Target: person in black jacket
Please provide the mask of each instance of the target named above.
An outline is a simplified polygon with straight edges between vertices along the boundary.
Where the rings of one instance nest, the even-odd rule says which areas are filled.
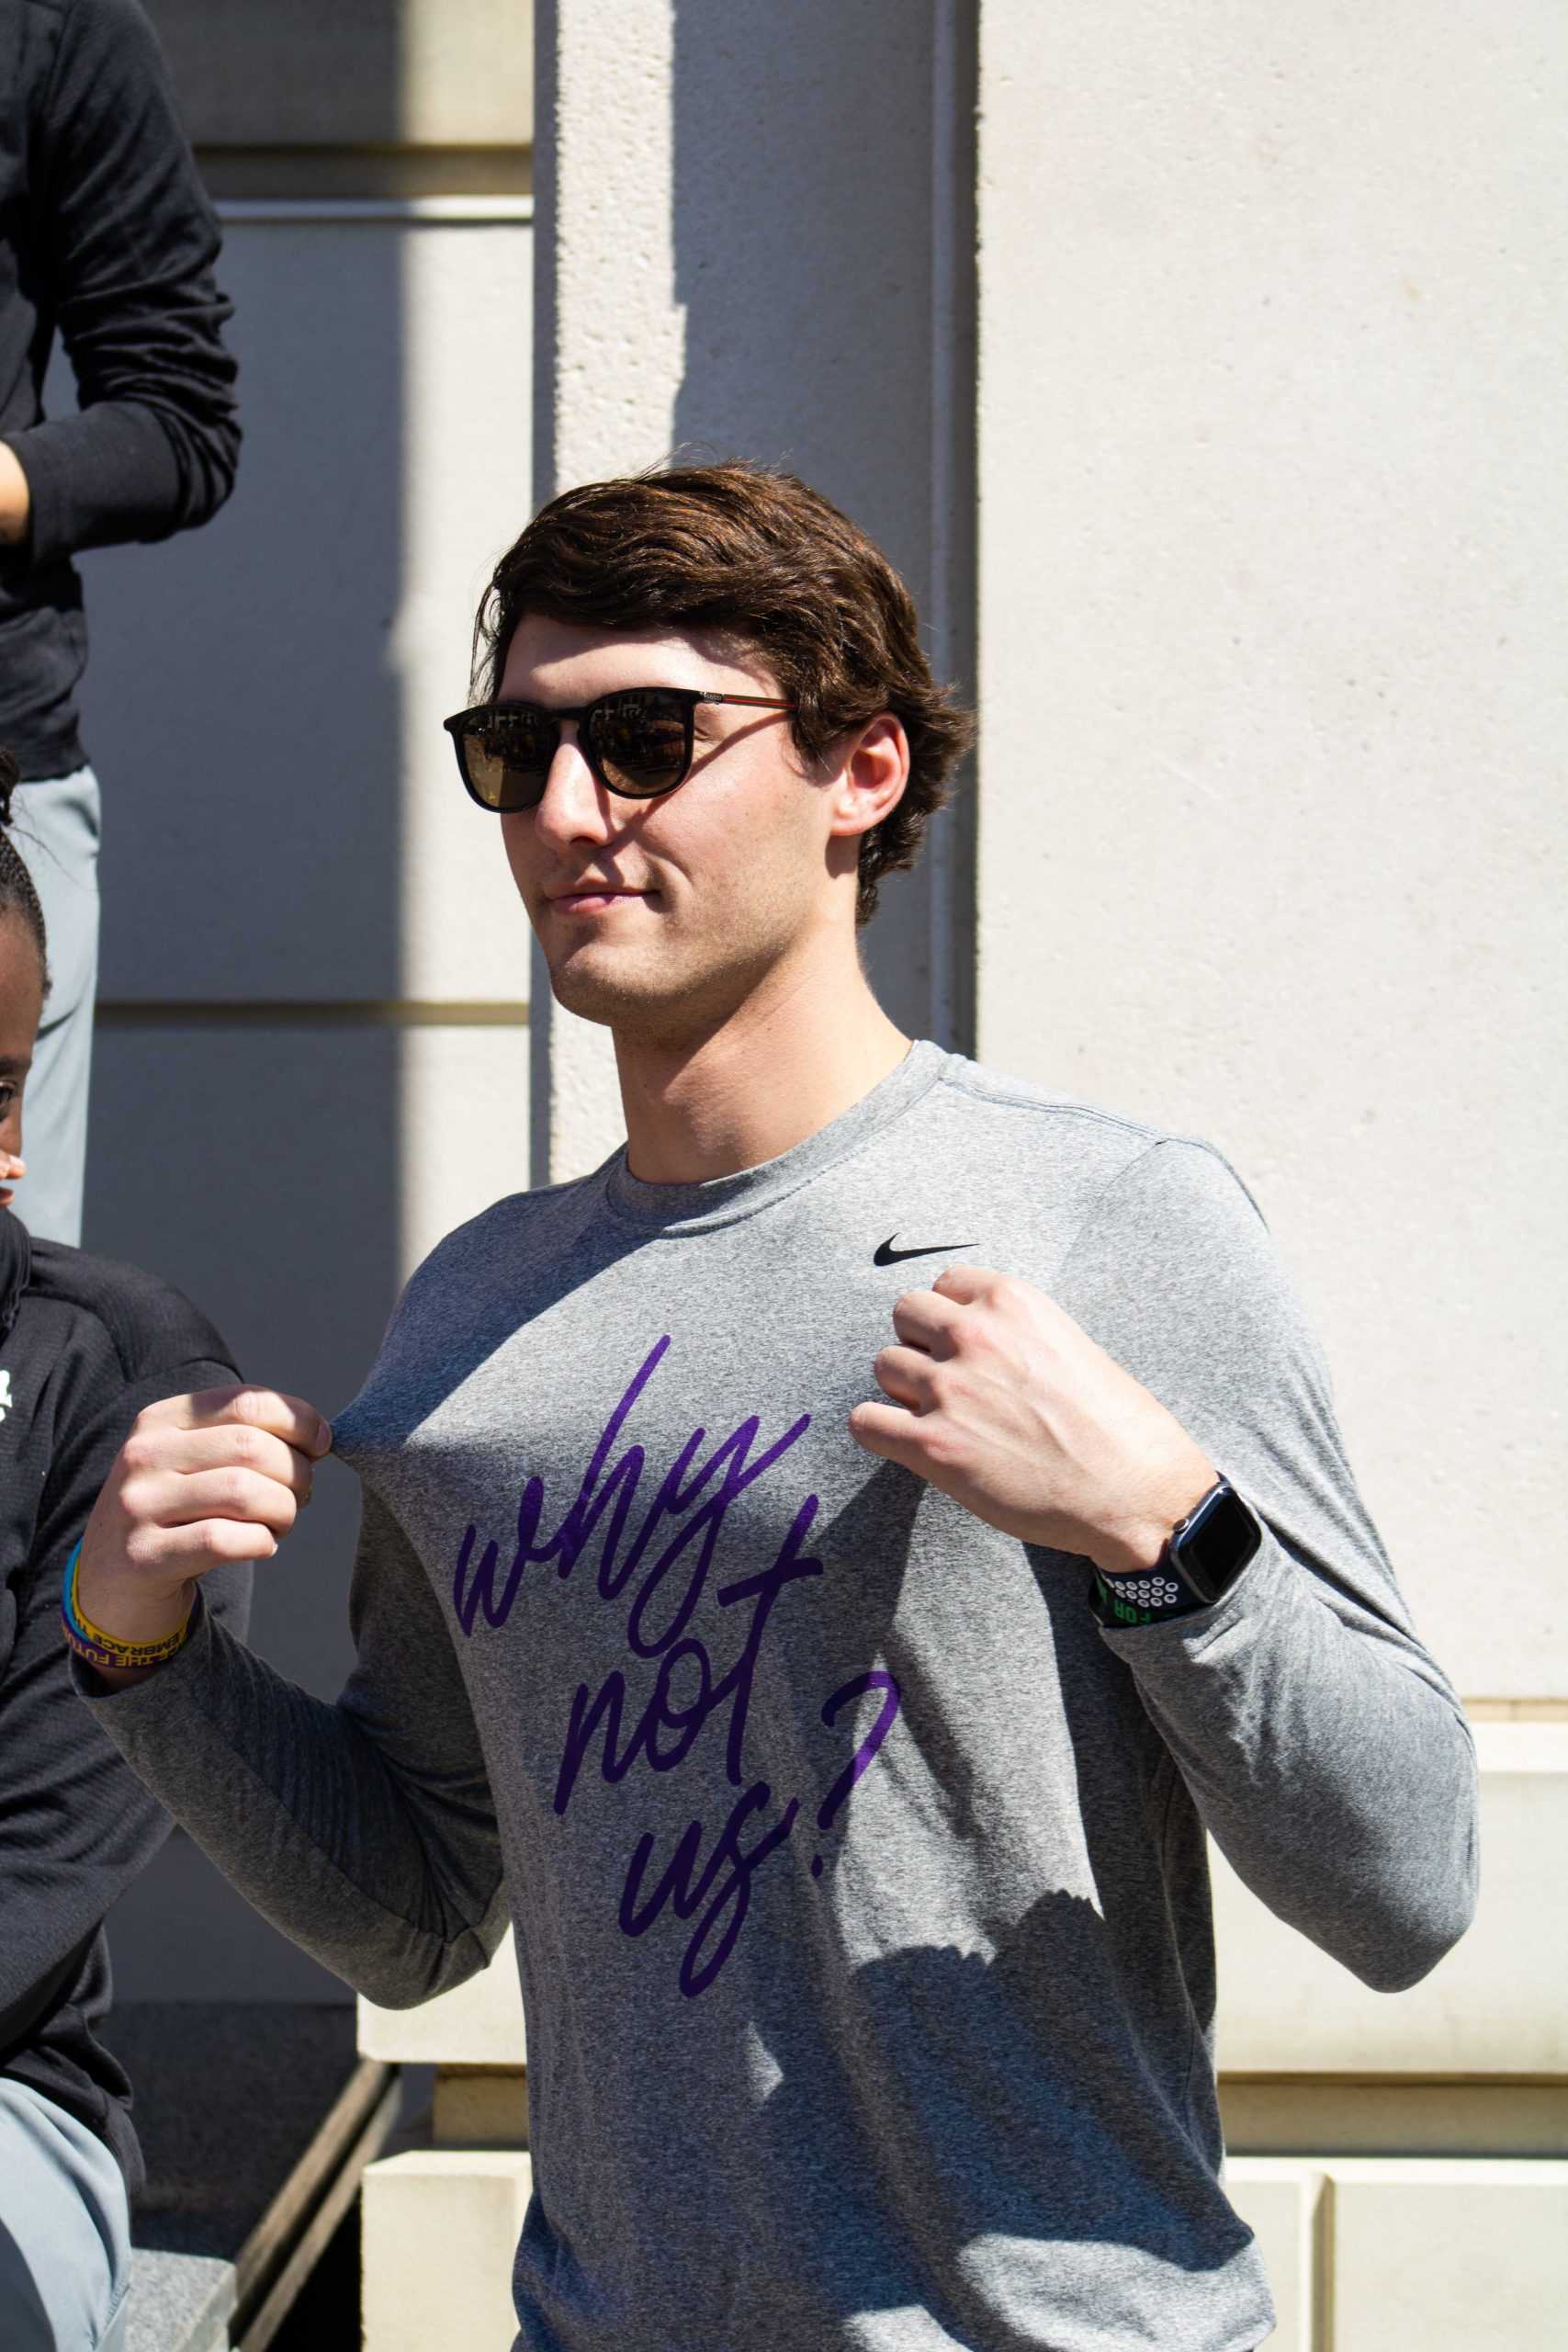
[[[231,309],[213,281],[220,235],[183,131],[154,32],[136,0],[0,0],[0,737],[21,761],[16,832],[46,910],[56,973],[33,1075],[33,1233],[79,1240],[93,1001],[97,975],[99,789],[80,739],[75,693],[87,654],[81,585],[71,558],[85,549],[163,537],[207,522],[228,496],[236,469],[235,365],[220,336]],[[57,332],[75,375],[80,413],[45,417],[42,382]]]
[[[44,918],[28,872],[5,831],[16,763],[0,752],[0,2345],[7,2352],[81,2352],[118,2343],[129,2265],[128,2198],[141,2179],[127,2080],[96,2035],[110,2001],[104,1915],[157,1849],[171,1824],[73,1695],[60,1632],[62,1571],[105,1476],[138,1411],[154,1400],[234,1379],[228,1351],[213,1327],[175,1289],[145,1272],[32,1237],[9,1206],[21,1161],[21,1105],[48,979]],[[225,1570],[221,1606],[231,1629],[243,1632],[249,1603],[249,1569]]]

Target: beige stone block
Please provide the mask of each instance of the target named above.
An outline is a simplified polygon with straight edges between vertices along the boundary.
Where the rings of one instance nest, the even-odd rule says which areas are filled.
[[[1269,2340],[1269,2352],[1315,2352],[1319,2342],[1316,2314],[1319,2283],[1325,2187],[1324,2173],[1311,2165],[1265,2158],[1238,2158],[1227,2165],[1226,2190],[1239,2216],[1255,2233],[1276,2304],[1278,2327]]]
[[[364,2352],[437,2352],[437,2347],[462,2346],[464,2352],[508,2352],[516,2330],[510,2287],[513,2260],[532,2185],[531,2161],[525,2152],[414,2149],[367,2166],[362,2182]]]
[[[533,513],[531,407],[533,374],[533,229],[531,221],[431,225],[398,233],[403,434],[396,478],[401,554],[398,605],[389,650],[400,711],[401,786],[400,848],[402,870],[400,943],[404,992],[414,999],[513,1001],[528,997],[530,930],[511,877],[498,821],[466,798],[443,718],[468,705],[473,627],[479,598],[496,563]]]
[[[400,124],[404,140],[434,144],[528,143],[533,138],[533,9],[516,0],[466,0],[457,8],[450,0],[402,0],[400,14]]]
[[[220,276],[236,306],[231,334],[243,389],[244,452],[233,498],[207,530],[95,555],[86,724],[106,783],[103,999],[518,1002],[528,996],[529,935],[493,819],[466,798],[442,718],[468,705],[470,634],[482,585],[530,513],[531,222],[288,217],[229,222]]]
[[[189,1027],[158,1017],[101,1032],[95,1046],[85,1237],[89,1250],[130,1261],[170,1279],[212,1319],[243,1377],[279,1385],[335,1416],[357,1391],[375,1356],[401,1281],[399,1033],[366,1026],[231,1024]],[[271,1664],[318,1696],[335,1699],[354,1661],[345,1606],[359,1503],[358,1480],[331,1458],[320,1465],[311,1505],[254,1582],[250,1641]],[[168,1963],[153,1919],[150,1958],[154,1970]]]
[[[437,2145],[528,2144],[528,2091],[526,2068],[498,2069],[440,2065],[434,2088],[432,2136]]]
[[[96,556],[86,725],[105,774],[106,883],[100,998],[384,1000],[400,995],[399,908],[403,838],[400,774],[406,729],[388,653],[403,581],[399,478],[408,435],[400,240],[410,232],[395,222],[308,223],[281,220],[229,227],[220,279],[236,306],[229,338],[240,366],[245,442],[233,498],[207,529]]]
[[[538,430],[556,488],[647,464],[680,446],[781,459],[848,509],[908,579],[940,676],[958,668],[974,596],[967,559],[969,412],[965,333],[971,176],[964,125],[974,101],[957,57],[972,10],[818,0],[694,15],[726,34],[710,41],[668,0],[556,0],[539,14],[541,55],[552,58],[550,245],[541,255],[538,383],[552,403]],[[962,1028],[968,922],[959,883],[966,793],[917,876],[893,878],[865,943],[869,964],[899,1026],[951,1038]],[[593,1026],[566,1016],[552,1034],[549,1170],[558,1180],[594,1166],[622,1136],[613,1062]],[[1038,795],[1039,729],[1020,789]],[[1037,471],[1037,447],[1017,478]]]
[[[1333,2279],[1329,2340],[1339,2352],[1541,2352],[1562,2343],[1568,2303],[1568,2163],[1346,2159],[1328,2165],[1333,2207]]]
[[[526,2063],[525,2036],[513,1936],[509,1931],[489,1967],[463,1984],[415,2008],[389,2011],[360,1998],[358,2044],[363,2054],[408,2064],[443,2064],[506,2068]]]
[[[1568,2083],[1514,2079],[1426,2081],[1399,2076],[1348,2080],[1338,2076],[1254,2075],[1221,2077],[1220,2100],[1226,2147],[1239,2154],[1270,2156],[1327,2155],[1540,2156],[1568,2158]]]
[[[297,146],[423,141],[448,144],[529,141],[532,135],[532,9],[514,0],[334,0],[331,7],[293,0],[147,0],[175,75],[186,124],[197,142]]]
[[[1418,1986],[1394,1996],[1372,1992],[1294,1930],[1275,1919],[1243,1886],[1217,1851],[1213,1857],[1220,1975],[1218,2063],[1228,2073],[1568,2075],[1568,2008],[1561,1990],[1568,1978],[1568,1875],[1550,1862],[1568,1850],[1568,1724],[1487,1722],[1474,1727],[1482,1770],[1482,1882],[1478,1917],[1469,1933]]]
[[[443,1237],[497,1200],[528,1187],[529,1046],[526,1026],[433,1026],[405,1028],[400,1035],[401,1264],[410,1272]]]
[[[1472,1695],[1545,1697],[1568,1690],[1562,1537],[1568,1344],[1560,1140],[1564,1125],[1562,649],[1568,582],[1560,394],[1568,319],[1554,276],[1523,258],[1560,251],[1562,171],[1556,154],[1568,45],[1562,7],[1358,9],[1348,39],[1324,6],[1240,10],[1111,2],[1046,14],[1036,0],[987,0],[980,11],[977,451],[981,733],[977,983],[981,1052],[1019,1074],[1216,1140],[1252,1186],[1323,1334],[1351,1455],[1425,1636]],[[1172,921],[1171,909],[1206,906],[1223,873],[1223,918]]]

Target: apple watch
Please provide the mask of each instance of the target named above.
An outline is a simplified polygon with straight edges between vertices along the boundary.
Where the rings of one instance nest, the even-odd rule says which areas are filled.
[[[1125,1573],[1097,1571],[1090,1601],[1102,1623],[1112,1628],[1146,1625],[1210,1607],[1229,1592],[1262,1544],[1262,1524],[1224,1476],[1175,1527],[1157,1562],[1149,1569]]]

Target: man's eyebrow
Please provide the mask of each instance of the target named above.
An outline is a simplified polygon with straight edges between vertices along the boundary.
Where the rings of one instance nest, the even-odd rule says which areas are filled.
[[[30,1056],[15,1056],[0,1055],[0,1075],[27,1075],[32,1067]]]

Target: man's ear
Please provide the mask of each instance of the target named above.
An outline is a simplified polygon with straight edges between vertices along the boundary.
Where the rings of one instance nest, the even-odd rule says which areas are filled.
[[[910,757],[907,735],[897,717],[886,712],[863,726],[844,746],[831,785],[832,814],[829,831],[832,836],[852,837],[866,833],[888,815],[901,798],[909,776]]]

